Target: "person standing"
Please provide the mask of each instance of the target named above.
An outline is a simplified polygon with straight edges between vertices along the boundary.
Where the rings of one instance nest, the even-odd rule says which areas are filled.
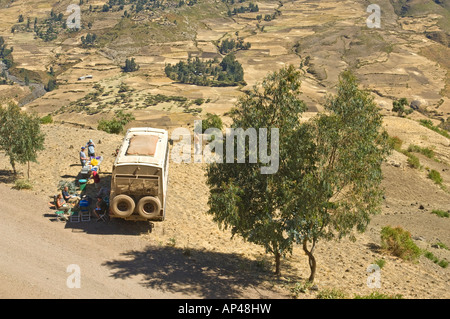
[[[92,173],[91,177],[94,181],[95,189],[98,190],[100,189],[100,177],[97,171],[92,171]]]
[[[81,165],[82,167],[86,166],[86,163],[88,159],[85,153],[85,147],[81,147],[80,155],[80,159]]]
[[[91,157],[95,157],[95,145],[92,140],[93,139],[90,139],[86,146],[87,146],[88,150],[88,156]]]

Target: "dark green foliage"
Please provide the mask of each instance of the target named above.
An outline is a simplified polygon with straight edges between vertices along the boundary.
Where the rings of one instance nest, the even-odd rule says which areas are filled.
[[[405,113],[407,115],[413,112],[414,111],[410,108],[405,108],[408,106],[408,102],[406,98],[401,98],[401,99],[393,101],[393,107],[392,111],[395,112],[397,112],[398,116],[402,117]]]
[[[186,62],[182,61],[174,65],[168,64],[165,68],[165,72],[168,77],[173,80],[188,84],[193,84],[203,86],[232,86],[244,84],[244,72],[242,67],[233,54],[229,54],[219,63],[215,60],[201,61],[197,56],[193,59],[189,58]]]
[[[90,47],[94,45],[97,39],[97,35],[96,34],[92,34],[88,33],[85,38],[83,35],[81,38],[82,45],[85,47]]]
[[[115,113],[115,117],[111,120],[107,120],[103,119],[99,121],[98,126],[98,130],[102,130],[108,133],[113,134],[120,134],[123,132],[124,126],[135,119],[133,115],[129,113],[125,113],[121,110]]]
[[[245,129],[275,128],[279,129],[279,168],[275,174],[261,174],[262,162],[241,164],[231,163],[213,163],[208,167],[207,174],[210,188],[209,213],[219,225],[231,229],[233,235],[238,234],[246,240],[262,246],[275,257],[276,274],[280,271],[280,257],[292,252],[294,243],[302,244],[311,268],[310,282],[314,280],[316,265],[314,250],[316,243],[321,239],[329,240],[349,235],[353,230],[364,231],[370,220],[371,215],[379,212],[382,199],[381,180],[381,163],[390,151],[387,134],[382,130],[382,118],[378,108],[369,93],[358,88],[355,77],[349,72],[343,72],[340,77],[337,96],[327,98],[326,111],[307,122],[300,122],[300,115],[307,108],[300,98],[300,71],[290,66],[267,76],[260,88],[256,87],[240,100],[231,114],[233,121],[232,127]],[[245,154],[249,155],[251,149],[245,144]]]
[[[49,92],[57,88],[58,88],[58,87],[57,83],[55,79],[49,79],[47,83],[48,84],[44,86],[45,90]]]
[[[206,119],[203,119],[202,122],[202,133],[204,133],[204,131],[210,128],[216,128],[220,130],[224,129],[223,128],[223,124],[222,120],[219,115],[208,113],[206,115]]]
[[[16,173],[16,163],[24,164],[37,161],[37,152],[44,149],[44,135],[40,130],[40,120],[37,116],[23,112],[20,109],[16,104],[10,103],[6,108],[0,107],[0,149],[4,151],[9,158],[15,175]],[[28,179],[30,173],[28,165]]]
[[[221,42],[219,46],[219,52],[223,54],[227,54],[232,51],[237,50],[246,50],[250,49],[251,45],[248,41],[246,44],[243,40],[239,38],[237,42],[233,39],[226,39]]]
[[[123,72],[134,72],[140,69],[139,65],[136,64],[135,59],[136,58],[132,58],[130,59],[126,59],[125,64],[126,65],[122,67]]]

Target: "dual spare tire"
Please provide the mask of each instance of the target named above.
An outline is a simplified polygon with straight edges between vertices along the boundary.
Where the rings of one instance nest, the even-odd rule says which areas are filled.
[[[111,209],[114,214],[118,216],[123,218],[128,217],[133,213],[136,208],[140,216],[147,219],[152,218],[158,216],[161,209],[161,204],[160,200],[156,197],[150,196],[146,196],[140,199],[136,207],[134,199],[127,195],[122,194],[114,197],[111,202]]]

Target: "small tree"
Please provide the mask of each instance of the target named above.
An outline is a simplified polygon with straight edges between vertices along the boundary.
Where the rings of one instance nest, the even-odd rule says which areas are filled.
[[[103,119],[99,121],[98,126],[98,130],[102,130],[108,133],[113,134],[119,134],[123,132],[124,126],[135,119],[133,115],[129,113],[125,113],[121,110],[120,110],[115,113],[115,117],[111,120],[107,120]]]
[[[9,158],[15,176],[16,174],[16,163],[24,164],[28,164],[27,176],[30,177],[30,162],[37,162],[37,152],[44,149],[44,135],[40,130],[40,119],[39,117],[22,112],[16,104],[10,103],[5,109],[0,106],[0,149],[4,150]]]
[[[397,112],[398,116],[401,117],[405,114],[408,115],[412,113],[414,111],[410,108],[407,109],[404,107],[408,106],[408,102],[406,98],[401,98],[401,99],[393,101],[393,106],[392,110],[393,112]]]
[[[135,61],[135,58],[130,58],[132,59],[126,59],[125,64],[125,66],[121,69],[125,72],[133,72],[139,70],[140,67],[139,66]]]

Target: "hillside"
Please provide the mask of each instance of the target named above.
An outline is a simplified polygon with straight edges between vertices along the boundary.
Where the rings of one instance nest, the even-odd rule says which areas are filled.
[[[436,130],[450,127],[450,0],[380,0],[382,28],[369,28],[366,23],[370,1],[343,0],[242,1],[222,0],[167,0],[162,2],[149,0],[80,0],[81,29],[68,29],[70,0],[0,0],[0,49],[0,104],[12,100],[29,112],[52,116],[54,123],[42,126],[46,139],[46,149],[31,166],[33,191],[10,190],[14,183],[8,159],[0,151],[0,191],[5,197],[28,193],[38,208],[33,214],[36,225],[85,242],[115,238],[106,253],[98,257],[70,247],[98,271],[107,270],[111,277],[152,289],[151,297],[182,297],[291,298],[294,284],[305,281],[308,273],[307,259],[297,246],[292,257],[283,260],[283,278],[271,277],[272,261],[261,248],[230,238],[230,232],[220,230],[206,213],[208,193],[202,164],[171,164],[167,221],[157,224],[152,232],[115,223],[80,226],[53,223],[45,204],[56,191],[59,180],[75,179],[79,171],[77,148],[91,138],[98,142],[98,150],[106,159],[102,171],[103,184],[107,185],[116,149],[123,137],[96,130],[99,120],[111,118],[118,109],[132,113],[136,119],[125,126],[153,126],[172,130],[180,126],[193,128],[193,120],[205,118],[207,113],[219,114],[228,126],[227,113],[241,96],[269,73],[290,64],[303,71],[302,97],[307,105],[305,120],[321,111],[326,97],[334,92],[340,71],[351,68],[362,86],[372,93],[384,116],[384,126],[391,137],[397,137],[403,143],[383,165],[385,196],[381,215],[374,217],[366,233],[357,236],[357,242],[320,243],[317,249],[318,263],[317,285],[319,290],[335,288],[350,294],[368,294],[372,291],[366,286],[367,266],[380,258],[385,260],[381,291],[389,295],[400,294],[407,298],[449,298],[449,268],[442,268],[422,256],[416,265],[388,255],[380,250],[380,229],[386,225],[401,226],[410,231],[415,242],[441,259],[450,261],[450,250],[436,246],[437,241],[450,246],[450,220],[432,214],[433,209],[448,211],[450,204],[450,140]],[[12,287],[20,276],[6,260],[0,270],[12,290],[0,289],[0,297],[18,296]],[[232,81],[235,75],[219,69],[223,60],[231,52],[242,67],[243,81]],[[405,97],[412,108],[411,113],[403,117],[392,111],[393,101]],[[21,285],[38,285],[29,273],[43,261],[35,257]],[[410,147],[417,147],[412,153],[420,160],[420,167],[412,168],[405,151]],[[28,288],[27,297],[49,296],[50,284],[41,290]],[[158,267],[173,261],[172,268],[166,273],[141,266],[147,262]],[[145,298],[147,290],[126,288],[127,297]],[[426,176],[433,169],[439,172],[444,182],[438,186]],[[124,72],[125,60],[133,58],[139,68],[133,72]],[[32,227],[29,240],[52,239]],[[94,281],[90,293],[116,284],[107,279],[105,286]],[[318,291],[307,291],[298,298],[315,298]],[[4,228],[19,228],[21,221],[18,217]],[[0,254],[13,253],[6,243],[0,247]],[[180,278],[193,273],[192,281],[183,284]],[[433,151],[431,158],[419,152],[420,148]],[[5,214],[14,214],[1,198]],[[433,126],[422,126],[419,120],[430,120]],[[180,62],[185,68],[175,77]],[[107,297],[124,297],[112,291]],[[14,242],[14,234],[9,232],[10,243]]]

